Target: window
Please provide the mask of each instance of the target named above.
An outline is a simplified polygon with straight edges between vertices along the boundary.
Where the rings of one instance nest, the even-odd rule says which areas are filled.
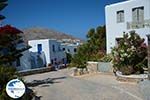
[[[138,8],[133,8],[132,11],[132,18],[133,22],[143,22],[144,20],[144,7],[136,7]]]
[[[41,53],[42,49],[42,44],[37,44],[37,47],[38,51],[37,49],[38,53]]]
[[[63,48],[63,51],[65,51],[65,48]]]
[[[68,52],[70,52],[70,49],[68,49]]]
[[[18,58],[17,57],[16,63],[17,67],[21,65],[20,63],[20,59]]]
[[[78,49],[74,48],[74,52],[77,52],[77,50]]]
[[[118,46],[118,43],[119,45],[122,39],[121,36],[120,38],[116,38],[116,46]]]
[[[61,49],[59,45],[58,47],[58,51],[61,51]]]
[[[52,45],[52,51],[55,52],[55,45]]]
[[[124,11],[122,9],[121,11],[117,11],[117,23],[125,22],[124,21]]]
[[[51,64],[54,64],[54,62],[52,58],[51,60]]]

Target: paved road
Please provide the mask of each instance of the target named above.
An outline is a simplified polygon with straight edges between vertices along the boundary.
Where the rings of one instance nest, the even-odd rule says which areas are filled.
[[[60,71],[55,72],[51,72],[40,74],[32,75],[24,77],[26,81],[39,80],[47,79],[48,78],[52,78],[54,83],[44,84],[34,87],[32,87],[33,90],[37,92],[37,96],[41,96],[41,100],[143,100],[141,94],[139,93],[139,89],[137,85],[138,84],[125,83],[121,83],[115,80],[115,77],[111,75],[97,74],[89,75],[81,77],[71,77],[70,74],[70,70],[65,69]]]

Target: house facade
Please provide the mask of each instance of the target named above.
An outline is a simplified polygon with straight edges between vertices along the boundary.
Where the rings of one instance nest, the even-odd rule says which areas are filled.
[[[115,46],[116,45],[118,40],[122,37],[124,32],[127,33],[128,33],[133,30],[137,33],[143,38],[145,38],[145,42],[147,42],[146,34],[150,34],[150,0],[129,0],[127,1],[126,1],[109,5],[108,4],[105,8],[105,14],[106,26],[106,30],[107,48],[107,53],[109,53],[111,52],[111,48]]]
[[[61,45],[61,49],[65,52],[71,54],[72,56],[77,53],[77,47],[80,45],[67,43],[62,43]]]
[[[48,66],[50,64],[54,64],[54,62],[56,62],[60,64],[62,63],[65,58],[66,60],[66,56],[65,51],[64,53],[62,49],[61,51],[61,43],[54,39],[41,39],[39,40],[32,40],[28,41],[28,43],[32,48],[29,49],[30,52],[35,53],[37,52],[39,54],[44,53],[45,57],[46,66]]]
[[[16,67],[17,70],[19,71],[26,70],[30,70],[32,67],[31,62],[30,58],[31,59],[30,53],[29,50],[26,50],[21,53],[23,55],[15,61],[13,62],[13,66]],[[16,49],[20,50],[26,47],[27,45],[27,44],[23,42],[23,43],[18,44],[16,45]]]
[[[29,50],[25,50],[27,51],[22,52],[22,56],[18,59],[16,59],[18,60],[13,63],[13,67],[14,65],[18,71],[26,70],[30,70],[32,67],[31,62],[30,58],[31,60]]]
[[[77,53],[77,49],[79,45],[80,46],[82,43],[81,44],[81,40],[76,39],[72,40],[73,39],[62,39],[61,42],[61,49],[65,52],[71,54],[72,56]]]

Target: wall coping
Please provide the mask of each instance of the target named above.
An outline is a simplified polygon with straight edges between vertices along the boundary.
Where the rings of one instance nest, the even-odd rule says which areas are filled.
[[[130,75],[122,75],[121,72],[117,71],[116,74],[118,77],[126,78],[139,79],[147,79],[148,77],[148,75],[147,74],[143,74],[135,75],[136,74]]]

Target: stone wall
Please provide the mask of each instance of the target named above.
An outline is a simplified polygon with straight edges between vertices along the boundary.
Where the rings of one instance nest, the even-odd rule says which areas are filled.
[[[98,62],[94,62],[90,61],[88,62],[87,63],[87,68],[89,73],[98,72]]]
[[[46,67],[42,68],[39,68],[27,70],[21,71],[19,71],[19,73],[21,76],[25,76],[29,75],[42,73],[47,72],[48,72],[52,71],[52,67]]]
[[[113,72],[113,68],[111,62],[94,62],[91,61],[87,62],[87,68],[89,73],[98,72],[111,73]]]
[[[113,71],[113,66],[111,62],[98,62],[98,71],[101,72],[108,73],[112,73]]]

